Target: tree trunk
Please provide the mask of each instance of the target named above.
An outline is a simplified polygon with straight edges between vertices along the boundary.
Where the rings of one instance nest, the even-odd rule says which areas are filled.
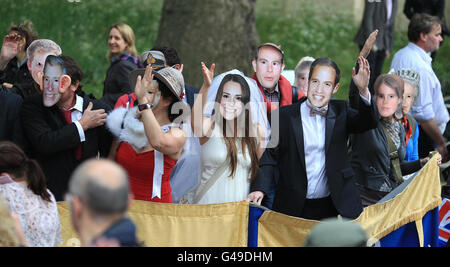
[[[253,72],[251,61],[259,43],[255,20],[255,0],[165,0],[157,39],[155,45],[172,47],[176,49],[184,65],[183,75],[187,84],[199,88],[203,81],[200,64],[201,60],[209,67],[212,63],[216,63],[216,75],[232,69],[237,69],[243,72],[249,77]]]

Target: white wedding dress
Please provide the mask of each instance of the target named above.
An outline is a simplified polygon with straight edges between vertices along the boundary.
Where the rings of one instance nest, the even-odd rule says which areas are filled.
[[[229,177],[230,173],[229,161],[227,157],[227,150],[225,142],[221,136],[219,130],[221,128],[216,125],[211,136],[207,142],[202,145],[201,160],[201,177],[198,185],[194,190],[194,200],[198,198],[198,196],[207,182],[215,172],[221,165],[226,163],[227,167],[225,171],[202,197],[195,204],[212,204],[228,202],[241,201],[245,199],[249,193],[251,170],[251,160],[247,148],[245,158],[242,149],[240,139],[237,139],[236,146],[238,151],[236,171],[233,177]]]

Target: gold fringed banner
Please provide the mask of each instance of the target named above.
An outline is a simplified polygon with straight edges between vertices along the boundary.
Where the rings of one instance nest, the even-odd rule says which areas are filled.
[[[258,227],[258,247],[299,247],[303,245],[311,228],[318,223],[318,221],[302,219],[271,211],[265,211],[259,220]]]
[[[441,202],[441,189],[439,171],[437,164],[437,154],[421,169],[412,182],[399,194],[394,198],[386,202],[370,206],[364,209],[363,213],[354,221],[360,224],[367,232],[369,239],[368,245],[372,245],[381,238],[410,222],[421,220],[424,215],[429,211],[439,206]],[[258,246],[271,247],[291,247],[302,246],[310,230],[319,221],[312,221],[289,216],[271,211],[263,214],[259,220],[258,237]],[[419,231],[418,236],[424,236]]]
[[[208,205],[167,204],[139,201],[132,201],[128,216],[136,223],[138,231],[138,238],[150,247],[243,247],[247,246],[248,238],[249,203],[245,202],[237,202]],[[412,222],[417,222],[420,240],[420,244],[423,244],[423,235],[420,231],[420,221],[427,212],[439,206],[441,202],[441,189],[438,163],[436,154],[422,169],[405,189],[394,198],[385,202],[367,207],[355,221],[361,224],[368,234],[370,245],[406,224]],[[311,228],[319,222],[289,216],[271,211],[265,211],[259,220],[258,225],[258,246],[265,247],[295,247],[302,246]],[[63,246],[76,246],[81,244],[71,225],[70,212],[67,203],[61,202],[57,204],[60,217]]]
[[[437,164],[438,155],[435,155],[421,170],[410,184],[400,193],[394,198],[383,203],[376,204],[365,208],[363,213],[355,220],[361,224],[368,234],[370,242],[369,245],[373,245],[378,240],[384,237],[388,234],[411,222],[421,220],[427,212],[439,206],[442,202],[441,195],[441,189],[439,168]]]
[[[201,247],[246,247],[248,238],[248,226],[249,202],[235,202],[219,204],[206,205],[166,204],[138,201],[133,201],[130,211],[130,217],[136,224],[138,228],[138,237],[145,242],[145,246],[156,247],[184,247],[188,246]]]
[[[146,246],[155,247],[186,247],[190,246],[199,247],[246,247],[248,238],[248,226],[249,202],[234,202],[208,205],[166,204],[133,200],[128,215],[135,223],[138,230],[137,234],[140,241],[144,242]],[[58,207],[60,216],[63,246],[79,246],[80,242],[71,224],[70,213],[67,203],[59,202]]]

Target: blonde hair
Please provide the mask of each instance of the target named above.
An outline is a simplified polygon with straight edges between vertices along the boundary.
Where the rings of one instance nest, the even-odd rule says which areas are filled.
[[[136,50],[135,43],[135,35],[133,29],[128,25],[124,23],[117,23],[113,25],[109,29],[108,33],[114,28],[118,30],[124,40],[128,45],[126,49],[126,51],[133,55],[138,57],[137,48]],[[108,60],[111,61],[112,56],[113,56],[110,51],[108,51],[107,56]]]

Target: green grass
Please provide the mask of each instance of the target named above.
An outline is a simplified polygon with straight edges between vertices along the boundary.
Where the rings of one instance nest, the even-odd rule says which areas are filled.
[[[26,18],[33,22],[41,38],[49,38],[60,44],[64,53],[72,56],[79,62],[85,73],[84,85],[87,92],[100,96],[103,89],[103,82],[109,63],[106,58],[108,29],[113,24],[120,21],[127,23],[134,29],[136,36],[136,46],[139,53],[152,47],[157,37],[163,0],[81,0],[81,2],[71,2],[63,0],[3,0],[0,6],[0,34],[5,35],[10,23],[20,23]],[[282,1],[258,0],[256,10],[256,22],[261,43],[270,42],[281,44],[286,56],[286,69],[294,69],[297,63],[302,56],[323,57],[330,57],[338,64],[342,72],[341,87],[334,97],[338,99],[346,99],[351,76],[351,71],[359,51],[357,45],[352,41],[358,27],[353,21],[353,16],[350,2],[331,0],[322,1],[306,0],[297,1],[287,0]],[[447,40],[439,52],[434,68],[443,85],[443,91],[450,94],[450,65],[447,60],[450,56],[450,41]],[[395,39],[395,51],[408,44],[405,32],[397,32]],[[392,57],[385,62],[384,72],[388,71]]]

